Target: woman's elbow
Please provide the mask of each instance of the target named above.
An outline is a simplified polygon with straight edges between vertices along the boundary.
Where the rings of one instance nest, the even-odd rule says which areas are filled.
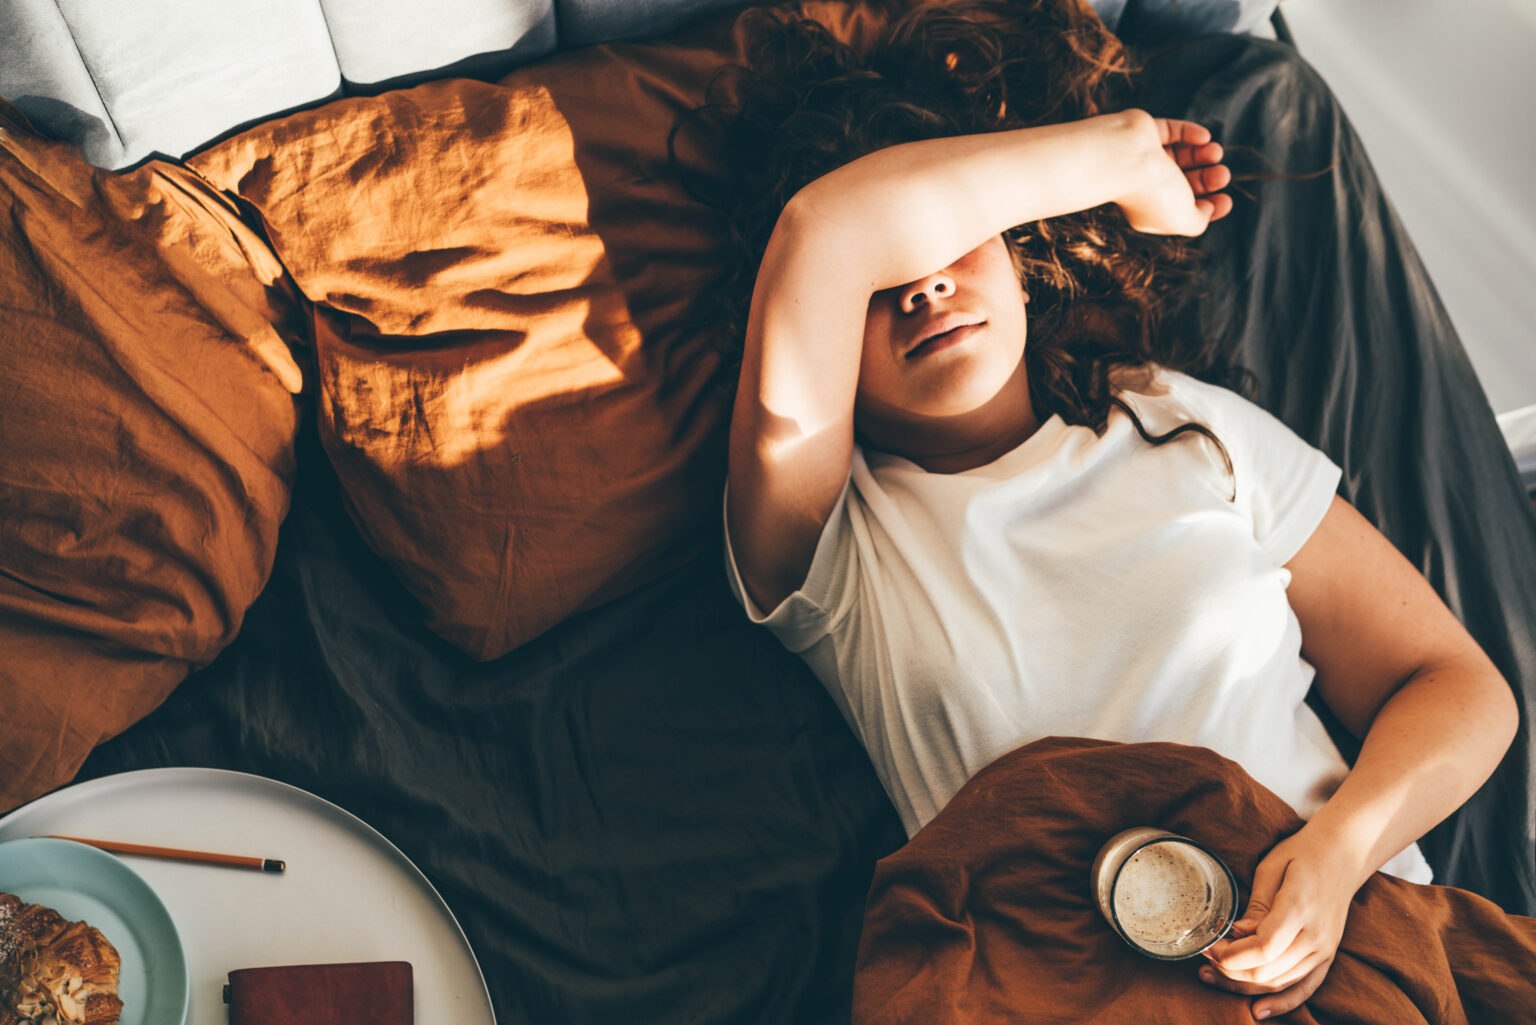
[[[1496,733],[1501,754],[1509,749],[1518,734],[1521,717],[1520,706],[1514,690],[1500,673],[1494,670],[1498,696],[1495,701],[1497,722]]]
[[[1514,741],[1519,731],[1521,710],[1516,691],[1487,656],[1479,650],[1477,672],[1471,677],[1477,681],[1478,708],[1480,721],[1478,733],[1487,744],[1490,755],[1497,753],[1497,760],[1501,760]]]

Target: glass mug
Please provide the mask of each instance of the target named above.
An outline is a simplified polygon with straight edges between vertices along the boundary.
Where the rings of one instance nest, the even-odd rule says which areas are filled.
[[[1140,953],[1161,960],[1181,960],[1198,955],[1227,934],[1237,916],[1238,891],[1233,873],[1220,859],[1197,841],[1152,827],[1136,827],[1121,832],[1107,842],[1096,857],[1090,877],[1099,908],[1117,934]]]

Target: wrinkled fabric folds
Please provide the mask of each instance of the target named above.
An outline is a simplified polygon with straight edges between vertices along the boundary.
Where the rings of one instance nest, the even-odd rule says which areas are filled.
[[[94,745],[141,719],[193,668],[207,664],[233,639],[270,570],[294,472],[293,444],[299,416],[301,328],[290,284],[269,248],[216,189],[186,169],[154,162],[124,177],[94,170],[70,147],[44,139],[0,100],[0,811],[69,780]]]
[[[1292,809],[1235,764],[1207,749],[1168,744],[1116,744],[1073,738],[1049,738],[1010,752],[980,771],[931,823],[876,868],[860,941],[852,1018],[855,1025],[984,1025],[990,1023],[1081,1021],[1100,1025],[1202,1022],[1248,1025],[1250,999],[1204,985],[1195,977],[1201,958],[1165,963],[1137,954],[1116,935],[1098,910],[1089,879],[1100,847],[1124,829],[1149,825],[1197,840],[1225,861],[1239,881],[1242,908],[1256,867],[1269,848],[1302,826]],[[1308,1025],[1460,1025],[1517,1022],[1536,1005],[1536,919],[1506,915],[1488,900],[1458,889],[1412,884],[1378,873],[1354,897],[1337,954],[1322,985],[1303,1007],[1275,1020]]]

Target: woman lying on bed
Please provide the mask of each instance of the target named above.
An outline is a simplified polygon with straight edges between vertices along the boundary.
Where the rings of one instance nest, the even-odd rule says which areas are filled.
[[[757,146],[735,220],[757,255],[730,441],[726,520],[733,581],[746,609],[816,670],[867,749],[911,837],[981,769],[1019,746],[1050,736],[1205,746],[1234,761],[1307,820],[1258,864],[1245,914],[1198,972],[1209,985],[1251,996],[1254,1017],[1282,1014],[1307,1001],[1331,968],[1354,894],[1378,868],[1423,883],[1430,875],[1414,841],[1467,799],[1491,774],[1514,734],[1517,713],[1508,685],[1424,579],[1336,490],[1340,470],[1269,414],[1210,380],[1233,380],[1214,349],[1179,327],[1190,278],[1180,237],[1217,229],[1232,205],[1221,147],[1203,126],[1115,106],[1121,56],[1087,12],[1046,0],[1036,38],[1070,41],[1003,60],[979,8],[968,22],[943,13],[920,14],[889,32],[890,45],[861,65],[810,27],[786,23],[772,72],[738,79],[746,97],[730,145]],[[1350,769],[1305,699],[1314,680],[1324,702],[1364,744]]]

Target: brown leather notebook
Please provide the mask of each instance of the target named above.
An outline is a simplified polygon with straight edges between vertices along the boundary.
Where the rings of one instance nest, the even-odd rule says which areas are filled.
[[[380,1025],[414,1025],[413,976],[408,961],[281,966],[231,970],[224,997],[229,1006],[229,1025]]]

